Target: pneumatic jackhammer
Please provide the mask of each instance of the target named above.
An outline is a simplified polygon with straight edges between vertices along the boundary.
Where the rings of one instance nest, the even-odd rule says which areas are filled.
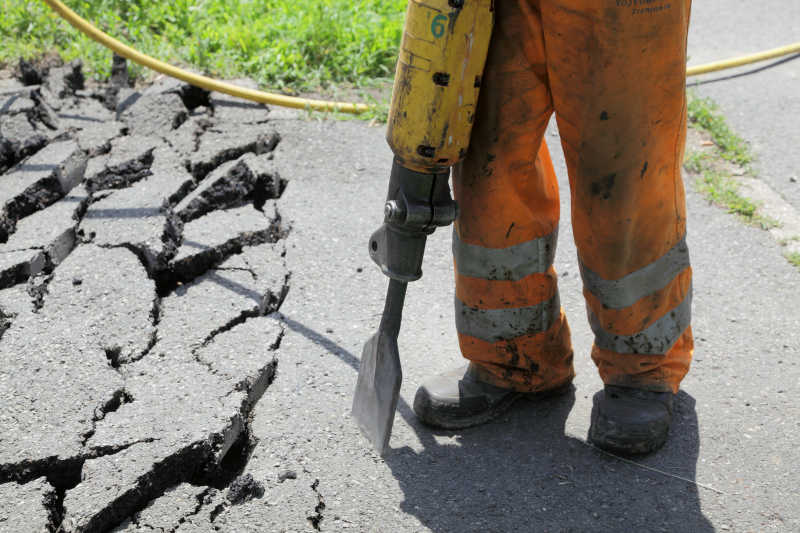
[[[409,0],[398,62],[388,123],[387,140],[394,154],[383,224],[369,239],[369,255],[390,279],[383,313],[379,329],[364,346],[351,413],[364,434],[381,454],[385,453],[391,433],[402,377],[402,372],[397,343],[407,283],[419,279],[427,236],[438,227],[450,225],[457,217],[457,206],[451,197],[448,183],[450,168],[466,156],[494,20],[493,0]]]

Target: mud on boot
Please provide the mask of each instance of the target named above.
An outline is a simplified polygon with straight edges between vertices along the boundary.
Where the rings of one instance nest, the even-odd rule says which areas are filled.
[[[419,419],[424,423],[430,426],[447,429],[461,429],[485,423],[497,417],[507,411],[515,401],[521,398],[538,399],[552,396],[566,392],[572,387],[571,383],[544,392],[526,393],[499,387],[478,380],[474,368],[470,365],[448,371],[428,379],[418,389],[414,400],[413,409]]]
[[[667,439],[672,416],[674,396],[671,392],[658,392],[610,385],[606,385],[604,389],[595,394],[588,440],[598,447],[611,452],[624,455],[643,454],[652,452],[661,448]]]

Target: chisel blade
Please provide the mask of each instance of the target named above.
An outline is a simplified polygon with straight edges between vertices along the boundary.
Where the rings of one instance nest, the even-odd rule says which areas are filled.
[[[402,381],[402,371],[397,340],[402,315],[402,311],[407,284],[396,280],[390,280],[384,312],[379,329],[364,346],[352,407],[352,414],[362,432],[382,456],[386,453],[391,433]]]

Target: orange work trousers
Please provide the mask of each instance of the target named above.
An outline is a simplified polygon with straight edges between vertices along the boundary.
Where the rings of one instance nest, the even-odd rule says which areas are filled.
[[[686,127],[685,69],[687,31],[692,0],[496,0],[496,18],[468,155],[454,170],[452,187],[461,212],[454,228],[453,249],[456,272],[456,320],[462,354],[473,363],[483,381],[521,391],[542,391],[563,385],[574,377],[569,327],[560,304],[553,262],[559,221],[559,193],[553,166],[543,138],[551,113],[555,113],[569,173],[572,220],[589,321],[595,337],[591,354],[605,383],[675,393],[690,364],[693,347],[691,328],[691,271],[685,239],[686,215],[681,170]]]

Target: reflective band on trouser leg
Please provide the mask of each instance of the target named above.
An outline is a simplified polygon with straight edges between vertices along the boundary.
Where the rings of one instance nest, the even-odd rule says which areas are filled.
[[[686,213],[681,167],[685,134],[686,101],[685,94],[686,41],[691,0],[641,4],[614,0],[539,0],[546,51],[548,80],[570,178],[572,201],[573,232],[578,250],[590,321],[596,336],[592,354],[605,383],[676,392],[690,365],[692,345],[690,322],[691,273],[685,241]]]
[[[661,257],[652,263],[617,280],[604,280],[579,260],[579,265],[584,286],[588,291],[596,295],[601,300],[604,307],[618,309],[631,306],[637,301],[652,293],[665,287],[679,274],[690,266],[688,247],[684,236],[680,241]]]
[[[679,306],[673,309],[642,330],[630,335],[622,335],[611,332],[604,328],[599,319],[590,308],[588,312],[590,325],[595,333],[595,345],[602,349],[624,354],[659,355],[668,352],[681,336],[691,321],[691,298],[692,294],[690,289],[683,301]]]
[[[483,309],[470,307],[466,305],[457,298],[455,299],[456,325],[458,332],[490,343],[513,339],[520,336],[541,333],[547,331],[560,317],[560,301],[557,293],[553,298],[535,305],[517,308]]]
[[[504,248],[494,249],[462,242],[454,229],[453,234],[453,253],[455,261],[459,266],[459,274],[489,280],[505,280],[518,281],[534,273],[544,273],[552,266],[555,255],[558,232],[557,226],[551,234],[515,245]]]

